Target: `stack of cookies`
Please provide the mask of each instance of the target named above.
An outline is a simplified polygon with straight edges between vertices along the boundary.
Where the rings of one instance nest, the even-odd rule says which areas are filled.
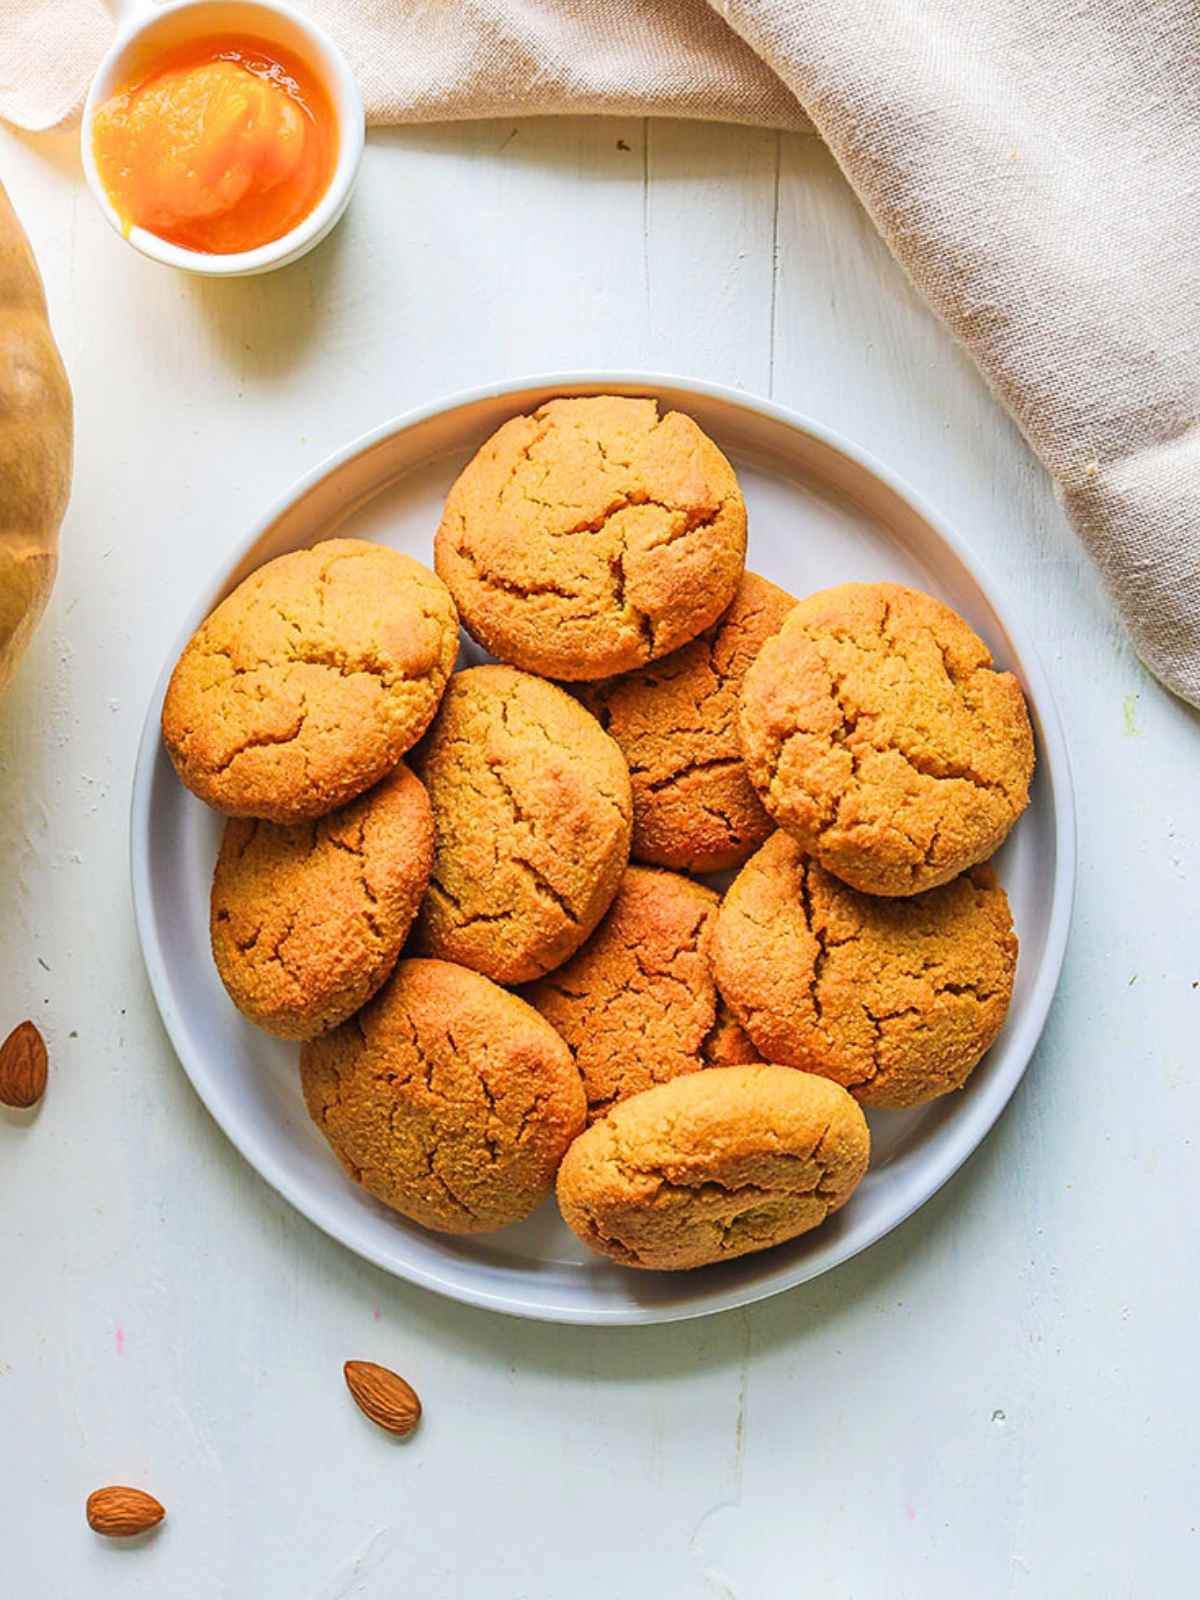
[[[690,1268],[774,1245],[815,1227],[847,1200],[867,1169],[870,1136],[861,1107],[907,1108],[961,1087],[998,1033],[1011,997],[1017,950],[1007,900],[987,863],[1027,803],[1034,747],[1021,690],[962,619],[931,596],[889,584],[845,584],[799,601],[746,568],[746,511],[732,466],[692,420],[645,399],[560,399],[504,424],[452,486],[434,544],[435,572],[382,546],[336,538],[267,563],[217,607],[180,656],[163,705],[163,737],[182,782],[228,818],[212,886],[214,961],[233,1004],[261,1028],[301,1043],[300,1077],[310,1113],[349,1175],[385,1204],[427,1227],[453,1233],[493,1230],[526,1216],[555,1186],[565,1220],[591,1248],[629,1267]],[[460,623],[495,662],[457,671]]]

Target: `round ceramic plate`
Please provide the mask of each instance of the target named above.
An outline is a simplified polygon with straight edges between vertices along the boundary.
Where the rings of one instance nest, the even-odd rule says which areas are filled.
[[[382,1268],[459,1300],[526,1317],[585,1323],[656,1322],[713,1312],[776,1293],[829,1269],[874,1242],[928,1199],[976,1148],[1008,1101],[1036,1045],[1059,976],[1072,901],[1075,856],[1073,801],[1066,749],[1046,679],[1029,644],[956,536],[891,475],[854,446],[774,404],[719,387],[652,375],[600,374],[551,375],[461,395],[401,418],[358,440],[296,485],[249,533],[239,558],[195,598],[149,705],[133,789],[131,855],[136,917],[148,972],[166,1028],[192,1083],[222,1128],[263,1177],[317,1225]],[[161,702],[171,667],[190,634],[215,604],[252,570],[272,557],[334,534],[382,541],[429,563],[443,496],[466,460],[503,421],[556,395],[601,392],[648,395],[692,415],[733,460],[749,507],[750,565],[798,596],[838,581],[891,579],[932,591],[962,613],[1024,685],[1034,723],[1039,757],[1031,804],[997,860],[1022,944],[1015,993],[1005,1029],[962,1093],[910,1112],[872,1114],[872,1168],[847,1206],[823,1227],[789,1245],[684,1275],[632,1272],[592,1257],[566,1229],[550,1200],[532,1218],[491,1236],[457,1238],[429,1233],[379,1205],[348,1180],[306,1115],[299,1089],[295,1047],[269,1038],[241,1019],[225,995],[211,960],[208,933],[209,890],[222,822],[179,785],[158,736]]]

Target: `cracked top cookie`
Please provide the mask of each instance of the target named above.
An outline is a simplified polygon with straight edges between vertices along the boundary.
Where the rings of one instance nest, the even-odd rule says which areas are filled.
[[[427,884],[433,855],[433,820],[425,788],[402,763],[385,780],[347,806],[316,821],[286,827],[253,819],[231,819],[226,825],[212,888],[210,928],[214,959],[229,996],[240,1011],[266,1031],[285,1038],[309,1039],[343,1022],[376,992],[395,964]]]
[[[524,1218],[550,1191],[560,1160],[584,1124],[586,1104],[582,1086],[566,1045],[534,1009],[475,972],[443,961],[404,959],[376,998],[345,1025],[301,1048],[301,1080],[308,1110],[349,1175],[385,1204],[429,1228],[456,1234],[490,1231]]]
[[[743,677],[766,640],[776,633],[796,601],[770,581],[749,572],[744,574],[732,603],[712,628],[671,655],[624,676],[579,688],[578,696],[617,741],[629,762],[634,800],[633,856],[636,860],[698,873],[738,866],[775,828],[745,773],[737,735],[738,698]]]
[[[993,854],[1027,804],[1034,759],[1031,729],[1021,689],[1011,673],[995,671],[987,647],[955,612],[929,595],[896,585],[851,583],[819,592],[796,605],[778,634],[765,644],[743,680],[738,732],[748,772],[768,812],[829,870],[856,888],[877,895],[909,895],[937,885]]]
[[[418,562],[385,546],[338,538],[275,559],[254,572],[220,604],[194,634],[175,667],[163,704],[162,726],[165,745],[183,783],[209,805],[229,815],[257,817],[284,824],[312,820],[344,804],[382,778],[427,728],[457,656],[459,637],[454,605],[442,581]]]
[[[632,810],[628,772],[620,750],[594,719],[561,688],[510,667],[491,665],[464,670],[452,679],[434,726],[413,757],[414,768],[427,785],[435,818],[435,858],[429,890],[417,922],[416,937],[421,952],[467,965],[502,983],[520,983],[539,977],[565,961],[587,938],[610,905],[628,861]]]
[[[864,1106],[907,1108],[962,1087],[1000,1030],[1011,999],[1018,949],[1007,898],[989,866],[975,866],[952,882],[914,897],[885,899],[859,894],[826,872],[781,830],[746,864],[722,901],[713,941],[714,965],[719,989],[761,1053],[771,1061],[824,1075],[847,1087]]]
[[[706,1066],[706,1045],[717,1021],[717,997],[707,948],[719,898],[712,890],[673,873],[631,867],[625,874],[613,904],[589,941],[564,965],[526,991],[526,996],[566,1041],[582,1074],[592,1121],[629,1095]]]
[[[557,1182],[558,1203],[569,1226],[590,1248],[627,1266],[665,1270],[693,1268],[780,1244],[817,1226],[847,1201],[868,1167],[870,1138],[864,1116],[851,1097],[830,1080],[776,1065],[715,1068],[661,1085],[623,1102],[574,1142],[561,1165]]]
[[[732,467],[690,417],[672,412],[660,417],[655,400],[608,397],[556,400],[506,423],[481,449],[450,490],[435,543],[435,566],[454,596],[468,631],[495,656],[529,671],[563,680],[595,679],[626,671],[670,652],[708,627],[730,603],[743,569],[747,515]]]

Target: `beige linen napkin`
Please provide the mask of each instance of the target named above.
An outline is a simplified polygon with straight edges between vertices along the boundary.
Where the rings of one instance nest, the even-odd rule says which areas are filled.
[[[349,57],[373,124],[566,113],[673,116],[812,130],[796,101],[762,60],[723,23],[708,0],[289,0],[328,29]],[[113,31],[103,0],[0,0],[0,117],[32,131],[56,126],[79,109],[91,75]]]
[[[375,122],[574,111],[703,116],[792,128],[812,120],[911,278],[970,351],[1057,482],[1074,525],[1103,571],[1140,655],[1170,689],[1200,706],[1200,318],[1195,261],[1200,237],[1200,15],[1193,0],[977,0],[923,0],[917,5],[871,0],[465,0],[315,0],[307,8],[338,36],[356,68]],[[0,115],[29,127],[48,127],[76,105],[104,35],[94,0],[3,0],[0,4]]]

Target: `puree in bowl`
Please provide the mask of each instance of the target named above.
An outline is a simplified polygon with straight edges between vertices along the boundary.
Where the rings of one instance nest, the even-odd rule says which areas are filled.
[[[187,249],[214,254],[242,253],[282,237],[313,211],[328,187],[337,159],[337,121],[327,92],[310,68],[293,53],[259,38],[228,34],[195,39],[159,57],[136,79],[102,105],[94,118],[93,152],[104,187],[127,232],[136,225]]]

